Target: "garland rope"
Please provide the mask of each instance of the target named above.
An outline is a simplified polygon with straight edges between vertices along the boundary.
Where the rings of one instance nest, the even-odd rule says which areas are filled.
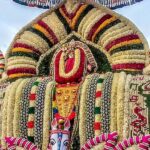
[[[49,136],[50,124],[52,120],[52,103],[55,85],[55,82],[49,82],[46,87],[45,94],[44,106],[43,121],[43,139],[42,146],[42,150],[45,150],[48,146],[49,140]]]

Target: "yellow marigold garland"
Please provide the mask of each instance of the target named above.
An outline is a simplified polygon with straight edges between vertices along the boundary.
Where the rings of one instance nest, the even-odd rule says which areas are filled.
[[[99,39],[98,43],[101,45],[105,42],[105,41],[110,35],[110,33],[114,32],[112,31],[117,31],[119,29],[124,27],[124,24],[121,22],[117,24],[112,27],[105,32]]]
[[[67,36],[67,33],[61,21],[60,21],[55,13],[56,12],[52,12],[51,14],[47,16],[42,19],[53,31],[59,40],[60,42],[63,38]]]
[[[52,101],[53,95],[52,91],[55,85],[55,82],[49,82],[47,85],[45,93],[45,97],[44,108],[43,127],[43,137],[42,150],[46,150],[47,147],[49,142],[49,135],[50,135],[49,133],[51,120],[50,120],[52,113],[51,115],[52,107]]]
[[[5,95],[3,102],[2,109],[2,131],[1,140],[2,148],[5,149],[6,149],[6,143],[4,139],[7,135],[7,113],[8,99],[10,96],[10,92],[12,89],[12,85],[14,84],[12,84],[8,86],[6,90]]]
[[[79,130],[80,142],[80,146],[83,146],[85,144],[86,140],[86,133],[85,135],[86,127],[86,116],[85,118],[86,114],[86,104],[85,106],[86,102],[86,96],[87,88],[89,81],[91,77],[91,75],[88,75],[85,79],[81,88],[80,101],[80,108],[79,113],[80,111],[79,116]]]
[[[43,80],[42,78],[38,78],[33,84],[31,89],[29,103],[29,110],[31,108],[35,108],[36,102],[36,93],[37,95],[36,91],[37,93],[39,83]],[[34,123],[35,117],[35,112],[29,113],[28,111],[28,123],[33,122],[33,127],[29,128],[31,127],[28,127],[28,140],[30,138],[34,138],[34,125],[35,121]],[[31,96],[32,94],[35,95],[33,98]]]
[[[101,44],[104,44],[111,37],[111,38],[116,37],[116,35],[120,35],[120,33],[123,33],[123,32],[129,31],[130,28],[129,28],[129,26],[124,26],[124,24],[121,24],[122,23],[118,24],[116,26],[115,30],[111,30],[111,27],[110,30],[108,30],[109,32],[101,39]],[[120,28],[120,27],[122,27]],[[115,26],[114,26],[115,27]],[[113,27],[112,28],[113,28]],[[111,31],[110,30],[111,30]]]
[[[42,48],[38,46],[38,44],[33,42],[32,40],[25,39],[23,38],[19,38],[21,39],[17,39],[16,42],[24,44],[29,45],[33,47],[38,50],[39,50],[39,52],[43,53],[43,52]]]
[[[120,141],[123,137],[123,131],[124,115],[124,103],[125,93],[124,95],[125,91],[125,86],[126,78],[126,74],[125,72],[121,72],[119,75],[118,83],[117,92],[117,130],[119,137]]]
[[[132,30],[128,30],[130,31],[126,31],[122,33],[116,34],[114,32],[114,36],[109,37],[106,41],[105,40],[103,45],[105,48],[106,45],[112,41],[114,41],[116,39],[120,38],[124,36],[126,36],[130,34],[133,34],[135,32]]]
[[[132,78],[133,77],[129,74],[130,75],[127,75],[125,86],[125,91],[124,106],[124,116],[123,131],[123,138],[128,138],[129,136],[129,96],[130,84],[129,84]]]
[[[82,30],[80,28],[79,29],[81,33],[83,36],[84,37],[88,37],[85,35],[87,35],[94,23],[95,24],[97,21],[97,19],[98,21],[101,16],[97,15],[102,13],[101,10],[95,9],[91,10],[86,16],[85,18],[84,16],[84,18],[79,26],[80,27],[81,24],[82,26]],[[90,23],[89,23],[92,19],[94,21]]]
[[[48,44],[40,37],[36,34],[29,31],[25,31],[21,36],[22,39],[28,40],[32,41],[32,42],[37,44],[39,47],[41,51],[42,49],[42,53],[45,53],[49,48]]]
[[[85,25],[87,20],[88,20],[90,16],[95,15],[95,14],[97,11],[97,9],[95,8],[91,10],[83,19],[80,24],[78,28],[78,33],[82,35],[84,32],[83,31],[84,27],[87,27]],[[100,10],[99,12],[101,12]]]
[[[13,126],[13,136],[16,137],[20,137],[19,130],[20,124],[19,126],[20,114],[20,110],[21,112],[20,107],[20,102],[22,94],[23,89],[26,84],[29,80],[30,79],[25,79],[21,81],[16,90],[15,101],[14,113]]]
[[[16,91],[17,88],[20,84],[22,80],[25,80],[23,79],[18,79],[18,80],[14,82],[10,91],[10,94],[8,99],[7,112],[7,136],[11,136],[9,137],[13,136],[13,122],[14,114],[15,100],[15,95],[17,94]]]
[[[119,73],[114,73],[114,75],[112,83],[111,98],[111,103],[110,116],[111,120],[110,118],[110,130],[111,132],[116,131],[117,131],[117,89],[118,85]]]
[[[34,66],[36,66],[37,62],[31,58],[27,57],[21,57],[15,56],[13,57],[12,57],[9,59],[8,60],[7,66],[9,67],[10,66],[20,64],[24,64],[22,65],[26,64]]]
[[[105,15],[107,14],[103,12],[102,12],[99,10],[97,10],[95,14],[91,15],[92,18],[89,17],[88,19],[90,19],[86,21],[86,26],[84,25],[85,28],[83,36],[85,37],[83,38],[88,38],[88,35],[91,30],[91,29],[95,23],[99,20]],[[93,20],[93,23],[92,21],[90,25],[89,22],[92,20]],[[98,14],[99,12],[99,16]]]

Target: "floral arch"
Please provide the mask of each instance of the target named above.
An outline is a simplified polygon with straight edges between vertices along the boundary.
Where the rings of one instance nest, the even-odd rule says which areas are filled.
[[[6,64],[6,70],[9,78],[33,76],[37,74],[36,68],[41,55],[45,54],[49,50],[73,32],[77,33],[79,35],[88,42],[89,41],[103,48],[109,59],[108,60],[111,66],[112,70],[117,71],[125,71],[133,73],[138,72],[142,72],[145,67],[149,65],[149,48],[147,42],[142,34],[131,21],[104,7],[95,3],[91,4],[86,2],[73,2],[69,0],[65,1],[57,7],[44,13],[22,29],[16,36],[9,49],[7,53]]]

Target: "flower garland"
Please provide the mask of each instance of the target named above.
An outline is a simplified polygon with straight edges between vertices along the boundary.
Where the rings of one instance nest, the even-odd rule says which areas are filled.
[[[10,94],[8,99],[7,112],[7,136],[13,136],[13,122],[14,114],[15,100],[15,96],[17,93],[16,94],[16,89],[20,84],[23,79],[18,79],[18,80],[14,82],[10,91]]]
[[[114,73],[113,78],[111,92],[111,100],[110,115],[110,119],[111,117],[110,122],[110,130],[111,132],[116,131],[117,131],[117,100],[116,102],[117,96],[117,89],[118,85],[119,73]]]
[[[37,53],[35,54],[39,54],[39,55],[43,53],[43,50],[40,48],[42,47],[40,47],[35,43],[34,42],[24,38],[19,38],[21,39],[17,39],[16,42],[17,43],[18,43],[23,47],[28,47],[30,49],[35,49],[33,50]]]
[[[50,78],[44,78],[44,79],[38,86],[37,95],[35,107],[35,119],[34,134],[34,142],[37,146],[38,144],[38,147],[41,147],[42,141],[43,125],[43,112],[44,106],[45,94],[46,94],[45,92],[47,85],[51,80]]]
[[[101,147],[102,149],[107,150],[113,149],[115,145],[117,142],[117,136],[118,138],[117,132],[114,132],[109,134],[105,133],[104,134],[94,137],[96,138],[91,139],[86,142],[87,143],[83,145],[81,149],[82,150],[93,149],[91,148],[96,149],[92,147],[94,147],[98,145],[99,149],[100,149],[99,145],[97,144],[101,144],[99,143],[103,144],[103,142],[107,142],[105,143],[103,148]]]
[[[19,146],[20,149],[20,147],[26,150],[39,150],[36,145],[35,145],[27,140],[23,138],[8,137],[5,137],[5,140],[8,145],[8,149],[12,150],[17,149],[15,147]]]
[[[107,73],[104,82],[102,94],[102,105],[101,109],[102,117],[102,129],[103,133],[109,133],[110,131],[110,118],[111,120],[110,116],[111,100],[111,90],[112,84],[113,74],[111,73]]]
[[[35,109],[37,97],[37,93],[39,85],[43,80],[43,78],[37,78],[37,79],[32,85],[32,86],[29,96],[29,102],[28,115],[28,119],[27,126],[28,130],[27,128],[28,132],[28,140],[32,142],[34,142],[34,138],[35,124]]]
[[[46,87],[45,94],[44,106],[43,117],[43,135],[42,146],[42,150],[44,150],[48,147],[49,141],[49,137],[50,123],[52,120],[52,102],[54,94],[53,91],[54,93],[55,82],[49,82]]]
[[[91,10],[83,19],[80,24],[78,28],[78,33],[81,35],[83,35],[83,37],[87,37],[83,34],[85,33],[87,32],[84,32],[86,28],[89,24],[88,25],[88,20],[94,19],[97,15],[101,13],[101,10],[97,11],[97,9],[95,8]]]
[[[86,102],[87,88],[89,84],[91,77],[91,75],[90,75],[86,76],[86,77],[81,87],[80,100],[80,104],[79,113],[80,111],[79,116],[79,131],[80,141],[80,145],[83,146],[87,139],[86,138],[86,133],[85,135],[86,127],[86,104],[85,106]]]
[[[138,149],[136,148],[135,145],[138,145],[138,148],[140,150],[148,150],[150,146],[150,141],[149,143],[150,137],[150,135],[146,135],[141,137],[139,136],[134,137],[136,136],[132,137],[134,138],[129,138],[124,140],[120,142],[115,146],[114,150],[122,150],[127,149],[129,150],[129,147],[131,147],[131,150],[133,150],[134,147],[135,149],[136,150]]]
[[[46,23],[52,30],[56,36],[59,42],[60,41],[64,39],[65,36],[66,38],[67,34],[67,33],[63,24],[61,21],[60,19],[59,21],[59,16],[58,18],[56,13],[51,13],[51,14],[43,18],[42,21]],[[52,20],[54,21],[51,21]]]
[[[126,78],[125,91],[124,106],[124,116],[123,131],[123,137],[124,139],[129,137],[129,96],[130,84],[129,84],[132,78],[132,77],[129,73],[129,76],[128,74]]]
[[[101,111],[102,101],[101,103],[102,99],[102,88],[104,79],[104,75],[100,75],[100,77],[97,82],[97,84],[95,96],[96,96],[95,103],[95,111],[94,109],[95,119],[94,126],[95,132],[95,136],[96,136],[100,135],[101,131],[101,121],[102,117],[101,115]]]
[[[118,83],[117,92],[117,130],[119,137],[119,139],[122,139],[123,137],[123,131],[124,115],[124,105],[125,91],[126,75],[126,73],[125,72],[121,72],[119,75]]]
[[[142,51],[145,57],[146,58],[140,59],[144,61],[138,64],[139,59],[134,59],[131,57],[126,60],[130,61],[123,60],[124,61],[122,64],[122,59],[119,61],[113,62],[112,66],[113,70],[123,70],[132,72],[136,71],[141,72],[146,65],[145,64],[148,60],[148,56],[146,56],[147,51],[148,47],[147,43],[143,36],[136,28],[132,23],[116,14],[106,9],[101,6],[98,6],[94,4],[90,4],[85,2],[76,2],[74,3],[70,1],[68,2],[66,1],[61,5],[46,13],[37,19],[30,25],[23,30],[17,37],[11,47],[11,49],[9,52],[9,58],[16,56],[23,57],[27,57],[31,58],[36,61],[38,61],[40,55],[37,55],[37,51],[43,54],[44,53],[55,44],[66,38],[68,34],[70,34],[73,30],[78,32],[83,37],[87,40],[93,41],[104,48],[107,54],[108,53],[112,56],[121,52],[120,55],[124,56],[126,54],[123,52],[131,51],[137,55],[138,51]],[[29,72],[29,69],[21,69],[16,66],[17,71],[13,70],[6,69],[9,73],[9,77],[13,78],[17,77],[26,76],[32,76],[36,74],[36,72]],[[26,44],[31,47],[29,48],[21,46],[19,48],[14,46],[20,42],[19,44]],[[16,65],[10,65],[11,67]],[[130,54],[127,55],[130,56]]]
[[[87,88],[86,99],[86,117],[85,115],[86,119],[86,139],[90,139],[90,138],[94,137],[94,130],[93,126],[95,119],[94,111],[95,105],[95,94],[92,93],[96,93],[96,85],[97,81],[99,78],[99,74],[93,74],[91,78],[90,82]]]
[[[5,94],[4,101],[3,99],[2,111],[2,115],[3,113],[2,118],[2,129],[1,140],[2,148],[5,149],[6,149],[6,144],[4,140],[3,140],[7,135],[7,113],[8,99],[10,96],[10,92],[12,89],[12,85],[14,84],[10,84],[7,88]]]
[[[20,120],[20,129],[19,134],[20,132],[20,137],[28,138],[27,137],[27,126],[28,116],[29,100],[29,96],[32,86],[32,85],[36,80],[38,78],[32,78],[23,89],[21,101],[20,105],[21,105],[20,111],[21,109]]]
[[[2,77],[2,73],[4,72],[5,62],[5,60],[2,52],[0,50],[0,77]]]
[[[76,115],[74,119],[74,123],[72,132],[71,136],[70,149],[72,150],[76,149],[80,149],[80,144],[79,129],[79,115],[80,111],[79,113],[80,109],[79,111],[80,107],[80,97],[81,93],[82,85],[84,81],[82,81],[82,83],[81,81],[78,89],[77,98],[76,107],[75,108],[76,110],[75,111]]]
[[[13,136],[15,137],[19,137],[20,135],[19,130],[20,126],[19,122],[20,118],[20,114],[21,110],[20,107],[20,103],[22,96],[23,89],[30,80],[29,79],[25,79],[21,81],[16,90],[15,101],[14,113],[13,126]]]

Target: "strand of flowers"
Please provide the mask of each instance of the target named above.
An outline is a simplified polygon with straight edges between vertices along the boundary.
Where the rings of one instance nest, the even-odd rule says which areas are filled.
[[[27,124],[28,116],[29,100],[29,96],[32,86],[32,85],[36,80],[38,78],[31,78],[27,84],[23,89],[22,96],[21,96],[20,111],[21,109],[20,118],[20,130],[19,128],[20,137],[24,137],[27,138]]]
[[[120,25],[118,25],[118,29],[117,27],[115,31],[114,29],[111,33],[110,31],[107,35],[105,35],[101,41],[102,45],[103,43],[105,47],[107,44],[108,43],[111,41],[116,39],[116,37],[119,38],[125,35],[126,35],[126,33],[130,34],[128,33],[133,33],[133,32],[128,25],[124,26],[120,28]],[[105,40],[107,39],[111,39],[107,42]],[[121,33],[123,33],[123,35],[121,36],[120,32]]]
[[[88,25],[89,25],[88,19],[89,20],[91,20],[101,13],[101,10],[98,10],[95,8],[93,9],[84,17],[79,25],[78,29],[78,33],[84,37],[84,32],[87,26]],[[91,19],[88,17],[93,17]]]
[[[32,43],[36,43],[39,47],[38,49],[40,49],[42,54],[43,53],[44,53],[50,48],[47,42],[39,36],[31,31],[25,31],[21,36],[22,39],[25,39],[34,42]]]
[[[24,69],[25,70],[27,67],[29,71],[29,69],[32,70],[30,71],[31,74],[35,74],[36,73],[35,68],[36,68],[35,66],[27,64],[27,65],[24,65],[24,64],[11,65],[11,66],[7,66],[7,69],[8,69],[8,74],[10,71],[13,72],[15,74],[15,71],[19,70],[19,69]],[[10,76],[12,73],[10,73]],[[14,70],[16,70],[14,71]],[[14,71],[14,72],[13,71]],[[9,74],[8,75],[9,75]]]
[[[80,111],[79,113],[80,107],[80,97],[81,93],[82,85],[84,81],[80,82],[80,83],[77,94],[77,100],[75,108],[77,110],[75,111],[76,115],[74,119],[74,123],[72,132],[71,136],[70,149],[70,150],[79,149],[80,149],[80,142],[79,138],[80,140],[79,133],[79,115]]]
[[[8,145],[8,150],[16,150],[16,148],[18,145],[20,149],[20,147],[26,150],[39,150],[36,145],[35,145],[27,140],[28,139],[22,138],[9,137],[5,137],[5,140]]]
[[[42,146],[42,150],[46,150],[47,146],[48,148],[49,140],[49,136],[50,124],[52,117],[51,118],[52,114],[52,107],[53,93],[54,95],[53,90],[55,86],[55,82],[49,82],[46,87],[45,94],[44,106],[43,117],[43,135]]]
[[[94,25],[105,15],[106,15],[106,13],[101,11],[102,10],[95,9],[91,10],[94,11],[94,12],[92,15],[90,10],[89,14],[88,12],[88,16],[86,15],[82,21],[81,23],[83,24],[84,22],[83,28],[82,26],[82,30],[81,33],[82,31],[82,35],[86,40],[88,37],[88,35]],[[89,23],[90,21],[91,23]],[[92,22],[91,21],[92,19]],[[80,28],[80,25],[79,26]]]
[[[43,51],[41,47],[40,47],[35,43],[34,43],[31,41],[25,38],[20,38],[16,40],[16,43],[20,43],[23,44],[28,45],[35,48],[37,50],[38,50],[39,53],[43,53]]]
[[[121,34],[121,33],[116,34],[116,36],[114,33],[114,36],[110,36],[109,39],[108,37],[106,41],[104,41],[103,46],[105,47],[110,43],[113,41],[115,41],[115,40],[125,36],[127,36],[131,34],[134,34],[134,31],[132,30],[128,30],[130,31],[126,31]]]
[[[42,137],[43,129],[43,111],[44,107],[45,93],[47,85],[51,80],[49,77],[48,78],[44,78],[44,80],[39,84],[37,92],[37,98],[35,104],[36,102],[35,107],[35,121],[34,136],[34,143],[40,148],[42,145],[42,141],[43,135]]]
[[[145,52],[142,50],[138,50],[132,49],[134,50],[123,51],[125,52],[120,52],[113,54],[113,57],[117,57],[115,58],[125,55],[126,56],[130,55],[133,56],[137,56],[138,57],[140,55],[145,56]]]
[[[130,59],[124,59],[113,61],[112,64],[113,65],[121,63],[143,63],[144,65],[145,61],[143,58],[143,60],[137,59],[132,59],[134,58]]]
[[[121,55],[123,56],[113,57],[112,55],[112,62],[116,61],[117,60],[121,60],[125,59],[123,60],[128,59],[136,59],[140,60],[140,59],[144,60],[145,59],[145,55],[139,55],[141,56],[137,55],[131,55],[133,56],[129,55]]]
[[[29,102],[28,117],[27,127],[28,129],[28,140],[32,142],[34,142],[34,138],[35,124],[35,108],[37,97],[37,93],[39,86],[39,85],[43,80],[43,78],[37,78],[37,79],[32,85],[31,92],[30,90]]]
[[[43,18],[42,21],[44,21],[53,31],[58,39],[58,41],[60,41],[64,39],[67,35],[67,32],[63,24],[59,19],[56,14],[57,13],[51,13],[51,14]]]
[[[19,137],[20,136],[19,131],[20,125],[19,124],[20,118],[20,114],[21,110],[20,107],[20,103],[22,96],[21,98],[23,90],[23,89],[30,80],[29,79],[25,79],[21,81],[16,90],[15,101],[14,113],[13,126],[13,136],[15,137]]]
[[[7,114],[7,136],[13,136],[13,122],[14,114],[15,100],[15,96],[17,93],[16,94],[16,89],[20,84],[23,79],[20,79],[14,82],[10,91],[10,94],[8,99]]]
[[[132,78],[132,75],[128,74],[130,75],[127,75],[125,86],[125,91],[124,106],[124,116],[123,131],[123,137],[124,139],[129,137],[129,96],[130,86],[130,82]]]
[[[116,102],[117,96],[117,89],[118,85],[119,73],[114,73],[113,77],[111,94],[111,100],[110,115],[110,119],[111,117],[110,122],[110,130],[111,132],[116,131],[117,131],[117,100]]]
[[[90,82],[87,88],[86,99],[86,104],[85,102],[86,108],[86,138],[89,139],[94,137],[94,130],[93,126],[95,119],[94,111],[95,105],[95,100],[96,96],[95,98],[96,88],[97,81],[99,78],[99,74],[93,74],[91,78]]]
[[[95,107],[94,114],[95,112],[95,124],[94,122],[95,136],[96,136],[100,135],[101,131],[101,118],[102,120],[100,109],[101,111],[101,107],[102,101],[101,103],[102,97],[102,88],[104,79],[104,75],[102,75],[104,74],[100,75],[100,77],[97,82],[96,92]]]
[[[107,150],[109,150],[114,148],[114,147],[117,142],[117,136],[118,138],[117,132],[114,132],[110,133],[105,133],[95,137],[95,138],[89,140],[82,146],[81,150],[85,150],[94,149],[92,148],[101,143],[104,143],[105,141],[104,148],[102,149]]]
[[[126,73],[125,72],[121,72],[119,75],[118,85],[117,90],[117,130],[119,137],[119,139],[122,139],[123,137],[123,132],[124,116],[124,105],[125,91],[126,75]]]
[[[12,85],[14,84],[10,84],[7,88],[5,94],[4,101],[3,99],[2,112],[2,129],[1,140],[2,148],[5,149],[6,149],[6,144],[4,140],[4,139],[7,135],[7,113],[8,99],[10,96],[10,92],[12,89]]]
[[[108,34],[109,35],[111,35],[109,34],[115,31],[118,31],[118,29],[122,29],[122,28],[126,27],[123,22],[121,22],[113,26],[104,32],[103,34],[99,39],[98,43],[103,45],[106,39],[109,38]],[[106,38],[106,37],[107,37],[108,38]]]
[[[33,66],[36,66],[36,64],[37,62],[35,60],[33,60],[30,58],[29,57],[21,57],[21,58],[17,56],[18,57],[14,56],[14,57],[11,57],[11,59],[10,60],[8,59],[8,62],[7,65],[8,67],[12,65],[16,65],[16,64],[25,64],[26,63],[26,64],[29,64]],[[17,59],[17,62],[16,59]],[[12,59],[12,58],[14,58]],[[13,60],[14,59],[14,60]]]
[[[143,136],[138,136],[131,138],[126,139],[120,142],[115,146],[114,150],[120,150],[129,149],[129,147],[132,147],[131,150],[133,150],[133,147],[132,146],[139,145],[138,148],[140,150],[148,150],[150,146],[150,140],[149,142],[150,138],[150,135],[147,135]]]
[[[106,77],[104,81],[102,95],[102,107],[101,111],[102,115],[102,129],[103,133],[109,133],[110,131],[110,118],[111,120],[110,115],[111,99],[111,91],[112,83],[113,75],[112,73],[108,73],[107,72]]]
[[[86,104],[85,106],[86,102],[87,88],[89,84],[91,77],[91,75],[88,75],[83,82],[82,86],[81,87],[80,100],[80,104],[79,113],[80,111],[79,116],[79,128],[80,144],[81,146],[85,144],[84,143],[86,142],[86,139],[87,141],[85,132],[86,130]]]

